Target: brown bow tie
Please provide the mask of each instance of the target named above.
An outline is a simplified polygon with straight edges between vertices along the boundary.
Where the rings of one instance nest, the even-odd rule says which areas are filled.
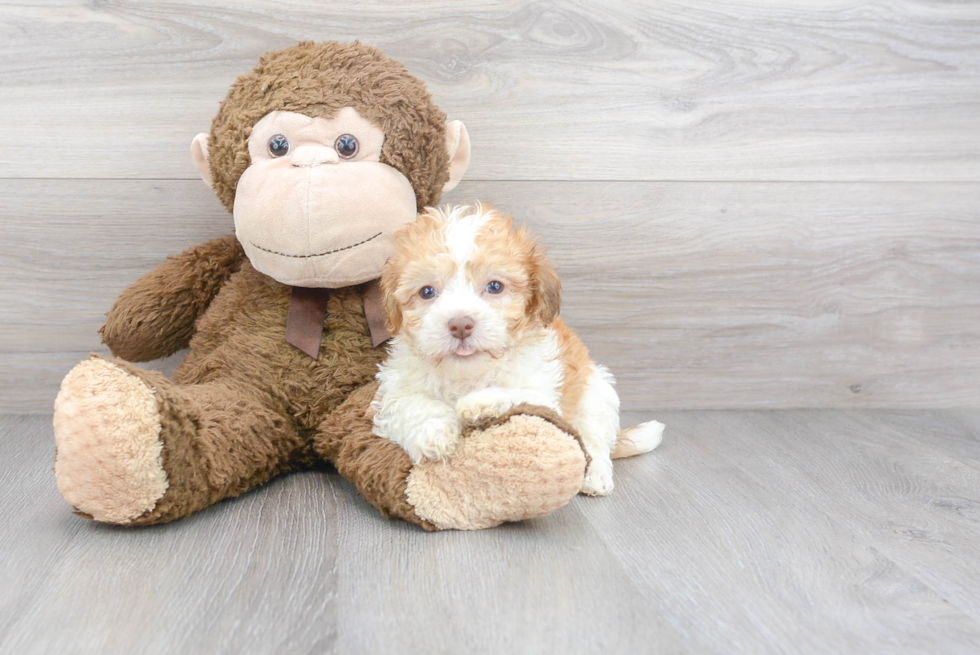
[[[285,338],[286,342],[296,347],[314,359],[318,358],[330,289],[324,288],[293,287],[288,310]],[[386,328],[381,289],[377,279],[359,286],[363,301],[363,306],[372,339],[373,346],[377,347],[391,337]]]

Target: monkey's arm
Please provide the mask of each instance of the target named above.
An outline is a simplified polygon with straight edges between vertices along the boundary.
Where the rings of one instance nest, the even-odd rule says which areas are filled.
[[[117,357],[136,362],[148,361],[170,355],[187,346],[194,331],[195,323],[228,278],[239,269],[246,256],[234,234],[199,244],[168,260],[124,290],[108,314],[106,322],[100,331],[103,341]]]

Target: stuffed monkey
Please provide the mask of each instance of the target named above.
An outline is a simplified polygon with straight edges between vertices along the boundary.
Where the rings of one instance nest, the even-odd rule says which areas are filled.
[[[461,122],[447,122],[421,82],[377,49],[358,43],[304,43],[264,55],[254,70],[236,80],[207,133],[195,137],[191,155],[203,178],[234,217],[236,234],[206,242],[166,261],[124,291],[107,316],[100,334],[117,359],[94,357],[77,365],[65,378],[55,403],[56,475],[60,493],[84,516],[114,524],[143,525],[175,520],[267,482],[276,475],[329,462],[380,512],[432,529],[474,529],[545,514],[568,502],[580,489],[587,459],[570,426],[544,409],[523,406],[470,432],[451,460],[414,466],[399,446],[371,434],[370,404],[376,389],[374,377],[385,354],[384,314],[376,281],[393,247],[393,233],[458,183],[469,161],[469,139]],[[171,379],[128,364],[164,357],[189,346],[189,352]]]

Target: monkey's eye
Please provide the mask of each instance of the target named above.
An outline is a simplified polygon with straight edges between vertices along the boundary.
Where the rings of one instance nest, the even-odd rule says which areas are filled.
[[[491,294],[500,294],[504,289],[504,285],[500,282],[495,280],[488,283],[486,287],[486,291]]]
[[[435,297],[437,293],[434,287],[430,286],[424,286],[419,292],[420,297],[425,300],[429,300]]]
[[[343,134],[336,139],[334,146],[339,156],[344,159],[351,159],[357,154],[359,147],[356,137],[350,134]]]
[[[283,134],[276,134],[270,138],[268,147],[270,155],[276,158],[284,156],[289,152],[290,146],[288,139]]]

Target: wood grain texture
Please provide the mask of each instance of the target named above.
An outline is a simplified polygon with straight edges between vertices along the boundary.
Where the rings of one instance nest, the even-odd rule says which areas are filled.
[[[427,533],[399,524],[389,525],[377,520],[374,510],[354,495],[353,488],[340,477],[333,477],[330,482],[337,496],[341,557],[338,561],[340,651],[347,653],[636,653],[640,652],[685,653],[693,651],[665,614],[652,611],[648,597],[644,597],[579,511],[567,507],[545,518],[521,524],[505,525],[492,531]],[[378,576],[386,581],[380,585],[375,582]]]
[[[946,470],[962,471],[980,453],[976,444],[963,448],[962,438],[978,434],[945,418],[941,412],[796,412],[665,412],[656,417],[666,422],[665,449],[653,457],[617,462],[618,476],[650,483],[617,486],[616,510],[600,504],[582,504],[585,515],[648,598],[657,599],[652,611],[673,612],[686,621],[675,626],[696,641],[703,652],[739,651],[762,637],[767,645],[758,652],[844,652],[968,653],[980,647],[975,599],[976,573],[963,574],[980,556],[976,521],[962,516],[962,507],[976,504],[978,470],[950,477]],[[892,609],[886,617],[874,610],[883,605]]]
[[[50,416],[0,416],[0,568],[0,652],[199,653],[229,652],[366,653],[620,653],[832,653],[844,655],[886,652],[971,655],[980,649],[980,606],[976,601],[980,495],[980,412],[876,411],[683,412],[626,415],[627,422],[656,418],[667,422],[664,444],[650,455],[616,462],[616,490],[607,498],[579,498],[549,517],[474,533],[429,533],[380,517],[334,472],[294,474],[183,521],[152,528],[112,529],[73,516],[53,485]]]
[[[0,455],[7,464],[0,473],[0,522],[0,653],[161,653],[280,652],[333,653],[337,632],[335,504],[325,496],[321,477],[313,473],[278,479],[261,491],[210,509],[187,520],[146,530],[133,530],[98,524],[75,517],[57,491],[53,471],[53,438],[49,416],[29,419],[8,416],[0,418]]]
[[[235,4],[131,1],[93,3],[70,1],[0,7],[0,144],[0,177],[195,178],[186,150],[193,135],[206,129],[230,83],[264,52],[302,40],[360,39],[383,48],[426,81],[443,110],[469,124],[475,155],[470,179],[655,180],[979,180],[980,172],[980,5],[967,2],[722,2],[604,1],[467,3],[432,0],[392,3],[246,0]]]
[[[475,149],[469,179],[452,197],[491,199],[529,222],[550,246],[565,282],[565,316],[618,378],[628,408],[849,407],[975,407],[980,405],[980,139],[980,4],[920,0],[898,3],[840,2],[517,2],[336,2],[244,0],[231,6],[219,3],[56,0],[47,4],[0,6],[0,336],[0,411],[47,412],[63,373],[90,351],[101,351],[95,331],[120,290],[167,255],[231,229],[231,220],[196,177],[186,150],[192,135],[206,129],[229,84],[265,51],[305,39],[358,38],[384,48],[427,82],[444,110],[468,124]]]
[[[564,280],[564,317],[580,334],[596,358],[614,370],[626,408],[977,406],[980,398],[980,188],[975,184],[669,183],[465,182],[451,198],[490,198],[540,234]],[[169,254],[232,229],[230,218],[200,181],[0,180],[0,368],[0,410],[48,412],[62,375],[90,351],[102,351],[96,332],[118,292]]]

